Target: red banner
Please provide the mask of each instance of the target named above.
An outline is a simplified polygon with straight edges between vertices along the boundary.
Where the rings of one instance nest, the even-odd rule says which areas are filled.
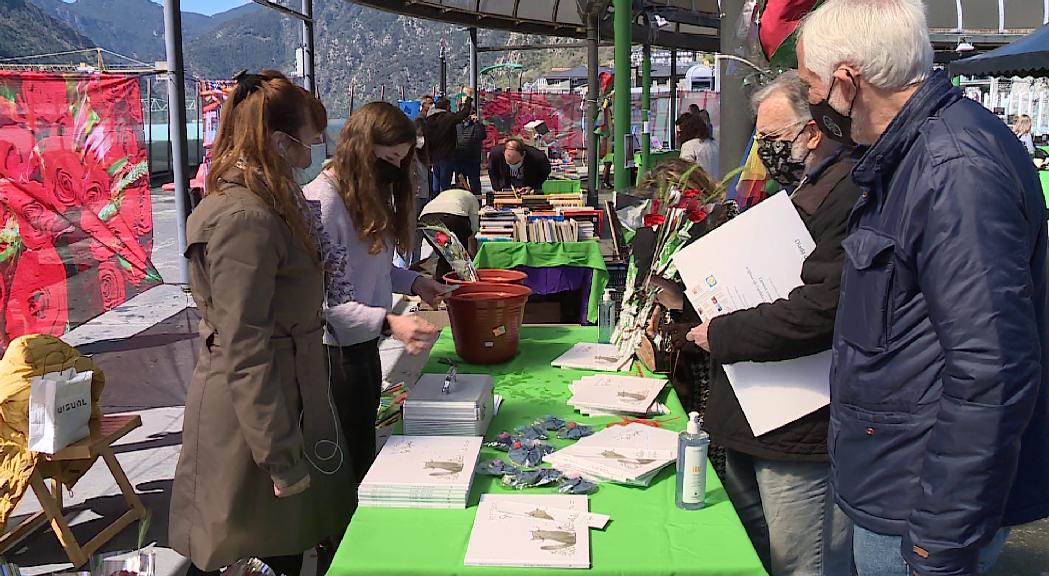
[[[31,333],[61,335],[161,281],[151,261],[153,225],[146,154],[142,138],[143,120],[138,76],[0,71],[0,226],[0,348],[5,348],[12,338]]]
[[[485,154],[505,138],[524,135],[524,126],[534,120],[543,120],[552,134],[545,137],[548,143],[556,142],[563,150],[575,150],[585,147],[582,131],[582,99],[579,95],[570,93],[560,94],[508,92],[482,93],[481,114],[487,129],[487,137],[484,143]]]

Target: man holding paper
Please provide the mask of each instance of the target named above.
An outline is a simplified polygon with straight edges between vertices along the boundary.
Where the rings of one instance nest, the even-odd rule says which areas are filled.
[[[841,245],[851,207],[859,197],[859,190],[848,176],[852,166],[848,149],[830,141],[818,130],[809,112],[804,89],[796,71],[787,71],[755,95],[758,153],[772,177],[792,191],[791,199],[816,245],[801,267],[802,285],[774,301],[710,318],[689,333],[689,340],[710,353],[714,369],[704,427],[714,442],[727,448],[726,471],[723,483],[770,575],[850,574],[852,525],[834,503],[827,449],[828,410],[825,405],[814,412],[767,432],[749,422],[723,364],[791,360],[827,351],[831,345],[844,254]],[[762,230],[752,232],[755,244],[762,242]]]
[[[826,135],[870,147],[852,173],[863,193],[850,218],[831,373],[831,456],[838,503],[855,522],[855,562],[860,575],[971,576],[990,569],[1010,528],[1049,516],[1049,373],[1047,223],[1038,177],[1022,144],[996,115],[964,96],[941,71],[936,73],[924,5],[920,0],[827,0],[805,20],[798,43],[799,67],[816,120]]]

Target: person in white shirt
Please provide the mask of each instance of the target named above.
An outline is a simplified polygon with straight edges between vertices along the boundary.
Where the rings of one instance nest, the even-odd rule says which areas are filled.
[[[713,139],[708,126],[700,116],[688,112],[679,116],[676,122],[677,140],[680,144],[680,158],[699,164],[704,170],[709,175],[716,181],[719,177],[718,145]]]
[[[394,105],[375,101],[354,112],[345,124],[332,162],[317,178],[303,189],[307,199],[319,204],[326,244],[336,256],[326,272],[325,318],[327,323],[324,338],[332,368],[332,395],[350,450],[349,458],[359,482],[363,478],[375,456],[374,424],[379,400],[382,377],[378,348],[380,337],[390,336],[402,342],[410,355],[428,351],[439,333],[432,324],[415,315],[398,315],[391,312],[394,293],[418,295],[429,304],[436,305],[443,290],[433,279],[392,266],[395,250],[411,251],[416,225],[416,191],[413,182],[417,132],[413,122]]]

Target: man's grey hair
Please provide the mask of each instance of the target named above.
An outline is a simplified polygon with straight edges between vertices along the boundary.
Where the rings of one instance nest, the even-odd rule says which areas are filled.
[[[827,0],[824,4],[809,14],[802,25],[800,36],[801,48],[806,67],[828,85],[834,72],[842,63],[854,66],[872,86],[888,90],[900,90],[923,81],[930,75],[933,65],[933,53],[922,0]]]
[[[787,98],[793,110],[797,121],[808,121],[812,119],[807,97],[807,89],[796,70],[788,70],[777,76],[774,80],[757,91],[751,98],[751,105],[756,114],[761,104],[773,95],[781,94]]]

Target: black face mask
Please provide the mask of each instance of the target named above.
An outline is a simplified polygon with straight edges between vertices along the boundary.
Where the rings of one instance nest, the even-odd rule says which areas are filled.
[[[804,175],[805,169],[805,162],[812,149],[807,150],[805,156],[800,159],[793,159],[793,152],[794,144],[801,135],[805,133],[805,128],[800,132],[791,141],[763,139],[759,141],[757,153],[769,173],[770,177],[783,186],[792,187],[797,186]]]
[[[829,102],[832,93],[837,79],[833,78],[830,88],[826,97],[818,103],[809,105],[812,116],[820,130],[831,139],[847,146],[855,146],[856,144],[851,135],[851,126],[852,122],[851,115],[857,92],[854,94],[847,113],[843,114],[834,109]],[[853,81],[854,88],[856,85],[854,79]],[[852,80],[851,73],[849,79]]]
[[[385,184],[391,184],[397,181],[402,177],[403,173],[401,166],[391,163],[384,159],[376,157],[374,166],[379,182]]]

